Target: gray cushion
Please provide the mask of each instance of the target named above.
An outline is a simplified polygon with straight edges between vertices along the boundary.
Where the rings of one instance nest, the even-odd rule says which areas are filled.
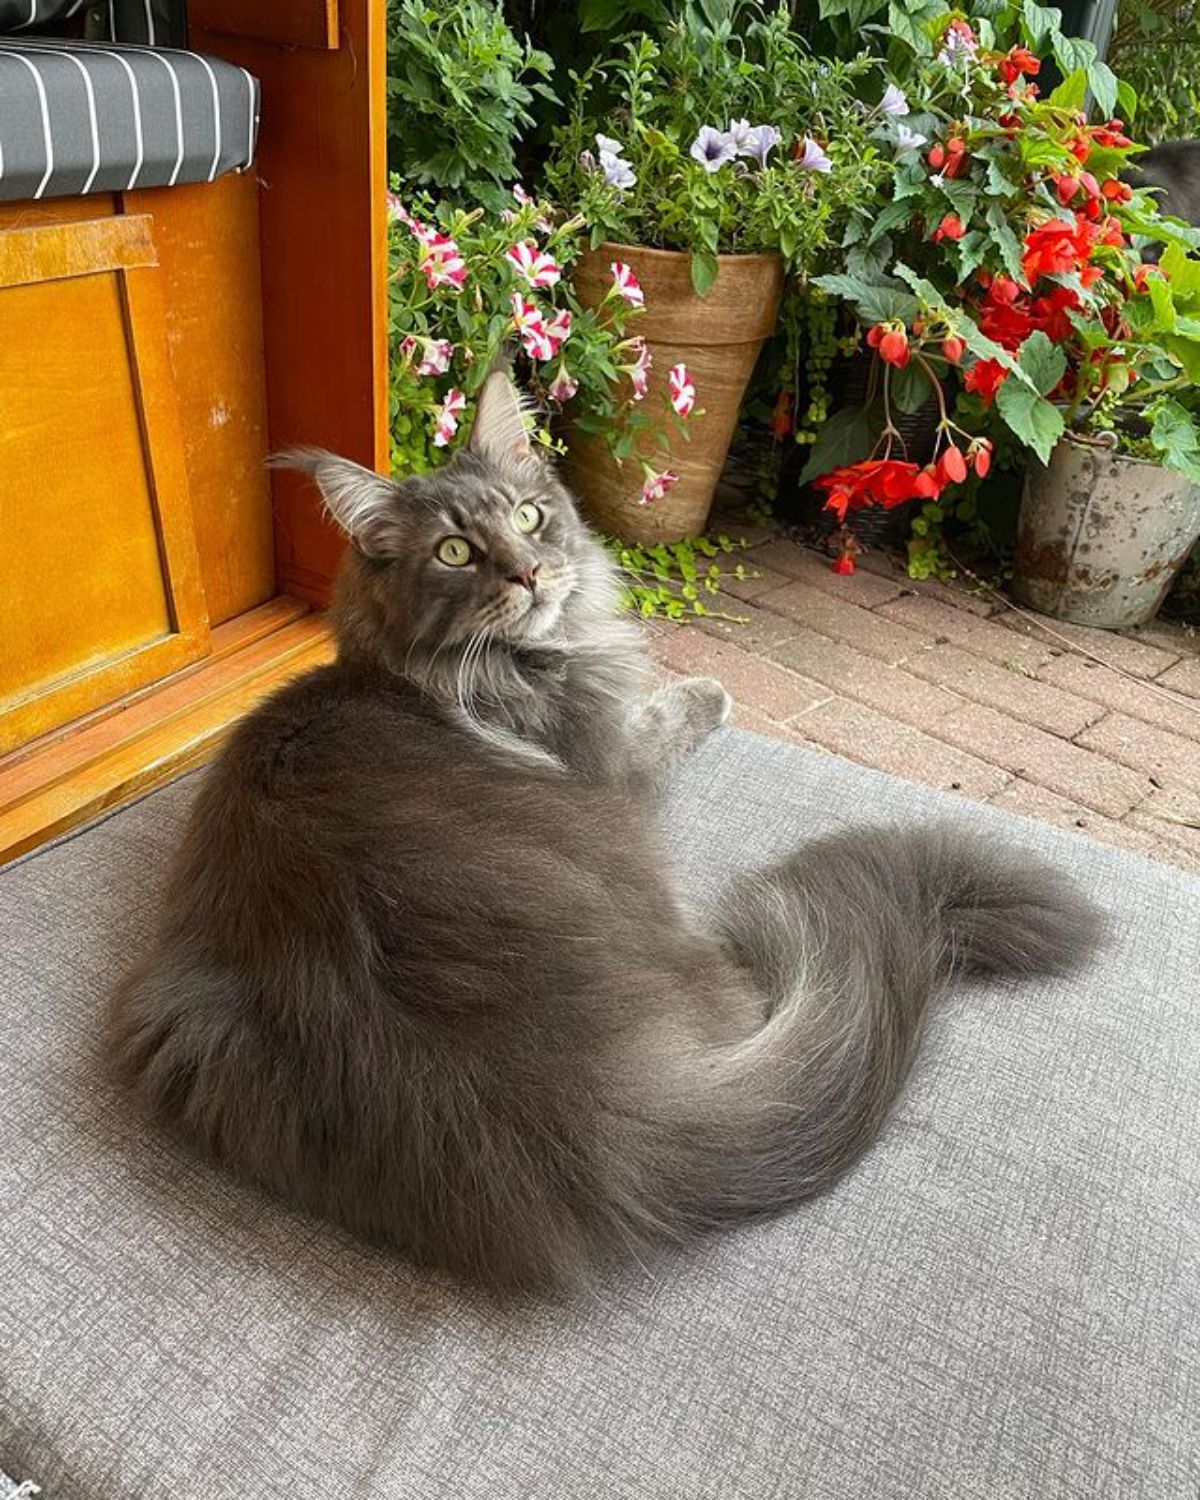
[[[223,173],[247,167],[253,160],[258,129],[259,85],[249,72],[223,60],[185,51],[37,37],[0,37],[0,201],[66,196],[208,181]]]
[[[21,31],[36,28],[73,17],[82,11],[92,0],[0,0],[0,33]]]
[[[1062,859],[1118,918],[1114,950],[1072,982],[995,986],[957,994],[936,1014],[912,1082],[880,1142],[832,1192],[775,1222],[744,1229],[649,1272],[620,1276],[579,1307],[505,1309],[267,1201],[144,1130],[104,1082],[91,1052],[97,1011],[115,975],[145,940],[160,865],[175,842],[195,781],[181,782],[0,875],[0,1468],[43,1485],[48,1500],[164,1500],[317,1495],[362,1500],[978,1500],[1195,1500],[1200,1480],[1200,1023],[1200,882],[1171,869],[774,742],[723,731],[688,766],[669,813],[670,839],[701,905],[736,871],[815,833],[876,818],[912,821],[951,815],[984,839],[1014,840]]]

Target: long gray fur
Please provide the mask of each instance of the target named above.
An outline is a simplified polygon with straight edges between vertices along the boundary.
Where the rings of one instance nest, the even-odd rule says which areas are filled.
[[[871,1142],[905,1077],[928,1003],[951,977],[969,972],[1050,973],[1075,964],[1097,941],[1099,918],[1063,875],[1015,850],[968,847],[953,831],[870,828],[812,843],[730,891],[717,931],[694,930],[655,837],[656,800],[674,765],[726,717],[730,701],[718,683],[695,679],[646,696],[637,632],[616,614],[612,571],[551,469],[531,451],[511,386],[500,374],[489,378],[468,450],[438,474],[394,485],[327,453],[297,453],[351,539],[335,610],[338,661],[287,686],[243,721],[207,777],[167,884],[161,936],[111,1001],[107,1040],[114,1069],[152,1118],[251,1180],[368,1238],[501,1290],[573,1291],[607,1265],[793,1205],[828,1184]],[[470,566],[446,567],[435,552],[447,534],[472,542]],[[517,531],[513,509],[531,500],[544,518],[532,536]]]

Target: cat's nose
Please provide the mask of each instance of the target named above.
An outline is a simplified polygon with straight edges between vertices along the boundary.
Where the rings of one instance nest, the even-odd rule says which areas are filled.
[[[540,564],[534,564],[509,575],[508,581],[526,588],[532,593],[536,591],[537,583],[537,576]]]

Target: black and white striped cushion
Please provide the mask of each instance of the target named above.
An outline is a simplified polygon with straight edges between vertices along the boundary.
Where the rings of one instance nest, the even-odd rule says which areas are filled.
[[[0,0],[0,33],[22,31],[72,17],[82,11],[91,0]]]
[[[256,142],[260,92],[257,80],[243,69],[222,60],[187,51],[28,37],[0,37],[0,201],[65,196],[206,181],[252,164]]]

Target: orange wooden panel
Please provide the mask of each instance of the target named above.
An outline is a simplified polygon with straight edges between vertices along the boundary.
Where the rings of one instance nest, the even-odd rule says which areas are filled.
[[[157,264],[148,217],[114,218],[79,221],[67,233],[64,225],[41,225],[10,230],[0,235],[0,289]]]
[[[210,622],[216,625],[262,603],[275,593],[270,479],[265,464],[268,447],[261,294],[257,180],[251,173],[226,175],[214,182],[125,194],[125,209],[153,215],[155,247],[158,253],[196,541]]]
[[[336,50],[339,43],[339,0],[255,0],[251,6],[244,0],[208,0],[203,9],[205,29],[214,33],[290,45]]]
[[[300,442],[320,444],[382,471],[388,467],[387,392],[385,0],[341,0],[339,50],[330,53],[225,37],[207,26],[209,17],[225,15],[231,0],[192,0],[189,11],[193,46],[231,58],[257,75],[264,85],[258,170],[262,185],[263,296],[271,447]],[[311,487],[298,476],[277,471],[272,480],[275,505],[277,575],[280,588],[315,603],[325,603],[342,551],[341,538],[323,515]],[[244,16],[257,13],[252,0],[241,0]]]
[[[90,220],[0,233],[0,267],[21,267],[21,284],[0,288],[0,615],[0,750],[13,747],[203,654],[208,631],[193,542],[156,267],[119,268],[145,257],[147,221],[108,218],[101,234]],[[36,284],[24,278],[39,254],[56,278]],[[30,250],[29,237],[51,237],[41,250]],[[11,234],[22,242],[11,252],[5,246]],[[73,276],[58,275],[65,265],[77,267]]]

